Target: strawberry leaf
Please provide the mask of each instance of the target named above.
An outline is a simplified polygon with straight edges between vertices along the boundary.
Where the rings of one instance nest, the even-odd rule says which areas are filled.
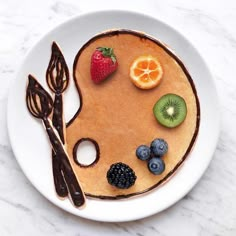
[[[116,64],[116,57],[114,53],[113,48],[105,47],[99,47],[96,49],[100,51],[101,53],[102,51],[103,56],[106,57],[110,57],[114,64],[115,62]]]

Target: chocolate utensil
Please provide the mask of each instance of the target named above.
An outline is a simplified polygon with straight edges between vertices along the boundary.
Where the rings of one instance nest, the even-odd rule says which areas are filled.
[[[66,183],[72,201],[75,206],[79,207],[85,204],[85,197],[81,187],[76,177],[69,160],[68,154],[67,154],[63,144],[58,135],[56,130],[53,128],[51,120],[48,117],[52,111],[53,107],[53,101],[51,97],[47,92],[38,82],[32,75],[28,75],[28,84],[26,92],[26,101],[27,107],[30,113],[36,118],[41,119],[44,125],[46,131],[48,135],[53,150],[55,154],[60,158],[62,165],[61,164],[62,169],[62,173]]]
[[[46,73],[46,79],[49,89],[55,94],[54,99],[53,108],[52,123],[55,128],[56,129],[63,144],[65,144],[65,123],[63,117],[63,97],[62,95],[68,86],[69,80],[69,70],[62,53],[57,44],[53,41],[51,49],[51,57]],[[54,181],[55,188],[58,195],[62,197],[66,197],[68,195],[68,191],[63,177],[61,173],[62,165],[59,157],[52,151],[52,165]]]

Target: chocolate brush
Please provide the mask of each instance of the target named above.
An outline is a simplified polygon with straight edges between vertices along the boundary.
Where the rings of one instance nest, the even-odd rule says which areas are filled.
[[[69,70],[62,53],[57,44],[53,41],[51,49],[51,57],[46,73],[46,79],[49,89],[55,94],[54,99],[53,108],[52,123],[55,128],[56,129],[63,144],[65,144],[65,124],[63,114],[63,97],[62,95],[68,86],[69,80]],[[62,167],[60,159],[53,151],[52,153],[52,165],[54,181],[55,188],[58,195],[62,197],[66,197],[68,195],[68,191],[63,177],[61,173]]]
[[[41,119],[43,123],[48,136],[51,143],[52,148],[55,154],[60,158],[62,165],[62,173],[66,183],[72,201],[75,206],[79,207],[85,204],[85,197],[81,187],[77,179],[70,163],[68,155],[61,140],[60,140],[59,136],[54,128],[50,119],[48,118],[53,108],[53,101],[51,97],[48,93],[38,82],[32,75],[28,75],[28,84],[26,92],[26,101],[27,107],[30,113],[36,118]]]

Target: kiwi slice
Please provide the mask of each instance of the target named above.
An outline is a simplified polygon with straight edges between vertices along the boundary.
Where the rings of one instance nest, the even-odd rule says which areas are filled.
[[[153,108],[153,112],[156,118],[159,123],[166,127],[172,128],[177,126],[181,124],[185,119],[187,114],[187,107],[184,99],[178,95],[174,94],[167,94],[163,96],[156,102],[156,103]]]

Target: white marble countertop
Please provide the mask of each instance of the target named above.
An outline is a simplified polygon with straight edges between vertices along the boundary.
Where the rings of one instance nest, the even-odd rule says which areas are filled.
[[[108,235],[129,235],[144,236],[153,235],[168,236],[176,235],[207,236],[214,235],[231,236],[236,235],[236,127],[234,120],[236,116],[236,66],[235,62],[236,48],[236,3],[232,0],[200,1],[170,0],[163,1],[157,0],[139,0],[127,2],[102,0],[98,1],[86,0],[81,1],[65,0],[32,1],[28,0],[0,0],[0,76],[1,80],[0,93],[0,224],[0,236],[15,235],[19,236],[32,235],[71,235],[75,236]],[[222,123],[219,142],[212,161],[209,167],[202,178],[189,194],[173,206],[159,214],[138,221],[123,223],[107,223],[95,222],[71,215],[56,207],[41,195],[30,183],[23,173],[14,156],[8,139],[6,119],[6,109],[8,92],[10,88],[10,82],[15,79],[15,73],[19,67],[28,49],[46,32],[61,22],[77,14],[101,9],[126,9],[145,13],[153,16],[172,25],[189,39],[199,51],[207,62],[215,80],[219,95],[221,105]]]

